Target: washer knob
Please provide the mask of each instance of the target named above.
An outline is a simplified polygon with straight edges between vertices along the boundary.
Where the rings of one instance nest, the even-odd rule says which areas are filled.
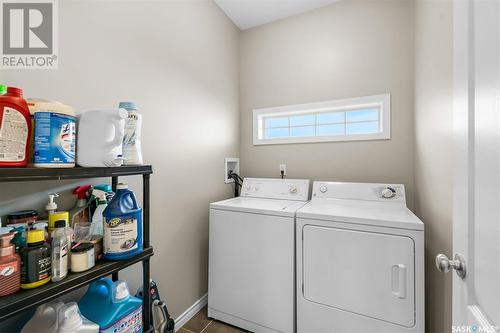
[[[292,186],[289,188],[289,192],[293,194],[296,194],[298,190],[296,186]]]
[[[395,189],[388,187],[386,188],[384,188],[381,192],[382,197],[388,199],[389,199],[395,196],[396,194],[396,193]]]
[[[324,186],[321,186],[319,190],[320,190],[321,193],[326,193],[328,189],[327,186],[323,185]]]
[[[255,191],[259,191],[260,189],[260,187],[259,186],[255,186]]]

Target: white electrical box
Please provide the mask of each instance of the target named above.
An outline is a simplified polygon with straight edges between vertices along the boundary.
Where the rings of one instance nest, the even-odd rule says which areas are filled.
[[[224,177],[225,183],[234,183],[233,179],[228,177],[229,170],[241,176],[240,173],[240,159],[238,158],[225,158],[225,164]]]

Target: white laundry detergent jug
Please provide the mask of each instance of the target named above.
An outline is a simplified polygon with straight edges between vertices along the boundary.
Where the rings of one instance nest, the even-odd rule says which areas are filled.
[[[79,310],[78,304],[74,302],[69,302],[59,309],[58,316],[58,333],[99,333],[99,325],[90,321],[86,318],[82,316]]]
[[[84,167],[116,167],[123,165],[122,146],[124,132],[125,120],[128,112],[124,109],[95,109],[85,111],[77,116],[77,131],[78,135],[77,146],[77,164]]]
[[[64,303],[60,301],[55,301],[46,303],[39,306],[36,311],[32,318],[25,324],[20,333],[53,333],[58,331],[58,311],[64,307]]]

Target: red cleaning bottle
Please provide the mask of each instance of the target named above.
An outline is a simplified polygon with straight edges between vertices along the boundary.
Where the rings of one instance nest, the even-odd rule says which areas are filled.
[[[5,296],[13,293],[19,290],[21,286],[21,280],[20,257],[15,252],[15,245],[11,244],[11,241],[15,235],[14,231],[9,233],[0,235],[0,296]]]
[[[75,223],[82,222],[90,222],[91,220],[90,208],[87,201],[87,195],[92,187],[91,185],[85,185],[79,186],[72,192],[77,195],[77,199],[76,204],[70,211],[70,221],[71,227],[75,228]]]
[[[31,135],[32,127],[30,117],[30,112],[27,103],[23,97],[23,93],[22,89],[13,87],[7,87],[7,93],[0,95],[0,167],[25,167],[29,161],[28,146],[28,140]]]

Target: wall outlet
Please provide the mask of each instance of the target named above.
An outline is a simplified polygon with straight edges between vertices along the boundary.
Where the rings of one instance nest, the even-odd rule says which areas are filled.
[[[283,172],[283,176],[286,177],[287,175],[287,168],[286,164],[280,164],[280,177]]]
[[[235,183],[233,179],[228,177],[227,174],[228,176],[229,171],[231,171],[241,176],[240,173],[240,159],[238,158],[225,158],[225,161],[224,180],[226,184],[233,183]]]

